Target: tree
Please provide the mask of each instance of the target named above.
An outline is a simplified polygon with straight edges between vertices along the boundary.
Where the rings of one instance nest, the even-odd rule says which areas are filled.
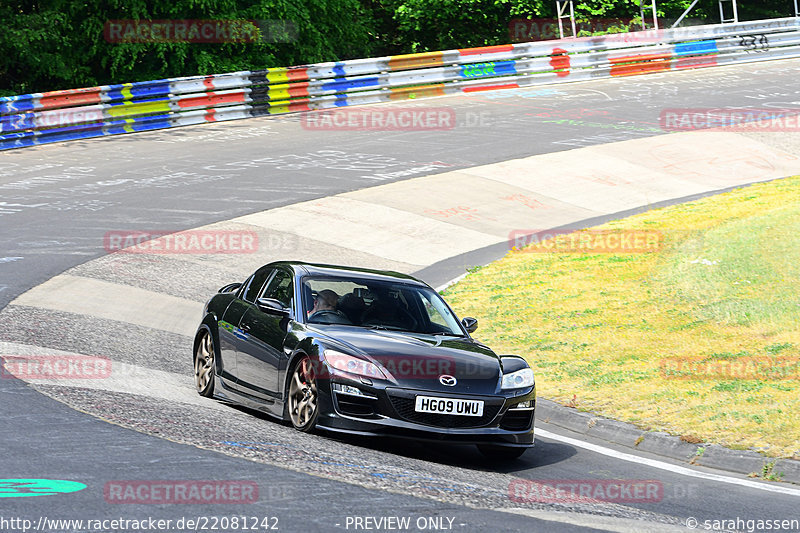
[[[0,5],[0,20],[6,26],[0,33],[0,94],[15,94],[116,83],[257,69],[371,56],[382,44],[373,29],[373,15],[357,0],[307,0],[303,2],[288,0],[176,0],[156,3],[145,0],[51,0],[47,2],[4,0]],[[168,20],[172,19],[284,21],[282,39],[275,39],[270,29],[280,26],[271,21],[260,25],[262,38],[249,42],[202,43],[182,42],[110,42],[103,29],[111,21]]]

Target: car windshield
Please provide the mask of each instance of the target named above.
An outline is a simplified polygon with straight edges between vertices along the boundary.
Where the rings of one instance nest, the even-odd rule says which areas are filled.
[[[382,281],[354,278],[320,278],[306,278],[303,282],[303,303],[308,323],[319,324],[333,324],[419,333],[463,336],[463,332],[455,316],[440,296],[428,287],[397,281]]]

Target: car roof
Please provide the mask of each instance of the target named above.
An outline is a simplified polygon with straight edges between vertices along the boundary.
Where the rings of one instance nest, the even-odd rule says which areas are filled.
[[[396,280],[402,280],[413,284],[426,285],[425,283],[409,275],[393,271],[386,271],[354,267],[339,265],[321,264],[298,261],[281,261],[270,264],[273,266],[279,266],[283,265],[292,269],[299,274],[306,274],[314,276],[353,277],[362,279],[381,280],[385,281]]]

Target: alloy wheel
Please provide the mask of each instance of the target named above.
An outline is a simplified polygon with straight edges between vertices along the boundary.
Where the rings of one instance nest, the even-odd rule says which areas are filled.
[[[317,382],[313,366],[309,357],[304,356],[294,367],[289,386],[289,413],[291,421],[295,428],[307,432],[312,430],[316,422],[318,409],[317,404]]]

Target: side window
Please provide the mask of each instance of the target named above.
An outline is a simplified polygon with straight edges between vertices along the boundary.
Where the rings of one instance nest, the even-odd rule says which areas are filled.
[[[272,298],[278,300],[286,307],[290,307],[291,300],[293,296],[293,291],[292,276],[288,273],[279,269],[268,285],[262,297]]]
[[[424,294],[420,294],[421,300],[426,311],[429,319],[432,324],[442,327],[446,327],[447,321],[441,314],[437,308],[430,302]]]
[[[255,303],[256,300],[264,285],[274,271],[273,268],[259,269],[251,278],[249,283],[243,294],[243,299],[251,303]]]
[[[433,297],[435,293],[427,294],[421,291],[418,294],[427,316],[434,331],[441,331],[461,334],[457,319],[452,314],[441,299]]]

